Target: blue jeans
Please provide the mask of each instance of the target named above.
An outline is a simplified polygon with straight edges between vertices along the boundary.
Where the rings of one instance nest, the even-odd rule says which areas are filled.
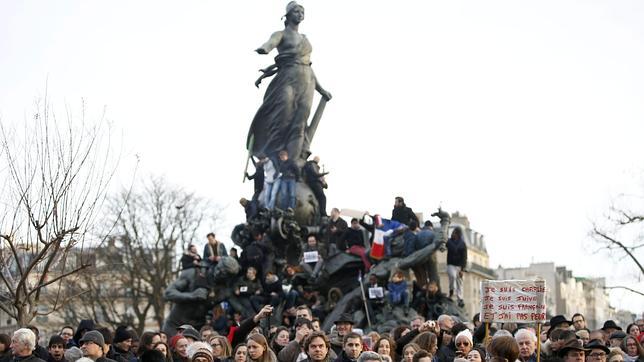
[[[277,179],[271,184],[271,188],[265,189],[267,202],[266,207],[271,210],[275,208],[275,205],[278,191],[279,191],[281,183],[281,179]]]
[[[272,192],[274,188],[274,184],[273,182],[269,183],[268,182],[264,182],[264,186],[263,190],[264,194],[262,199],[262,203],[264,207],[271,209],[274,207],[274,198],[272,194]],[[273,207],[271,207],[271,202],[273,205]]]
[[[296,205],[296,179],[281,179],[281,183],[279,188],[282,200],[282,207],[286,208],[290,208],[294,209]]]

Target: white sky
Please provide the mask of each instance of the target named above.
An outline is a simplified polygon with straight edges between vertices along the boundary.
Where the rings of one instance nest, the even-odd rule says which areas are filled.
[[[403,195],[413,209],[429,214],[438,206],[467,214],[476,230],[485,234],[492,265],[515,266],[549,260],[570,267],[577,276],[608,276],[610,282],[644,287],[627,260],[616,262],[592,254],[588,234],[592,220],[604,212],[613,196],[627,189],[641,190],[639,177],[644,158],[644,2],[638,1],[367,1],[303,1],[307,17],[299,29],[313,43],[312,61],[319,80],[335,97],[328,105],[312,147],[330,172],[329,207],[364,209],[389,215],[395,195]],[[33,100],[47,92],[57,114],[63,116],[65,104],[77,114],[81,97],[87,100],[91,115],[98,115],[106,105],[108,117],[124,135],[128,163],[137,153],[141,158],[141,174],[164,174],[169,180],[229,206],[228,223],[217,234],[227,239],[231,226],[244,218],[236,200],[251,193],[251,183],[240,184],[245,157],[245,135],[268,81],[258,90],[252,85],[260,69],[272,63],[272,56],[259,56],[252,51],[281,27],[286,1],[41,1],[3,1],[0,5],[0,112],[2,122],[21,122],[32,113]],[[617,291],[612,293],[612,304],[640,312],[644,309],[644,298]]]

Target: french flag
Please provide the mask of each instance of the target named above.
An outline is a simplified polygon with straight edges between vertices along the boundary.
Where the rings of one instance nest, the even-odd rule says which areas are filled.
[[[403,225],[396,221],[381,218],[381,215],[374,215],[374,233],[373,242],[370,253],[370,257],[375,260],[381,260],[385,255],[385,238],[392,234],[394,230]]]

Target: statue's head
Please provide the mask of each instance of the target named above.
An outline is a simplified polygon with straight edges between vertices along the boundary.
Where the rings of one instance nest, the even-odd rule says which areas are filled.
[[[292,1],[287,4],[286,9],[286,20],[285,24],[291,23],[295,24],[299,24],[300,22],[304,20],[304,7],[295,1]]]

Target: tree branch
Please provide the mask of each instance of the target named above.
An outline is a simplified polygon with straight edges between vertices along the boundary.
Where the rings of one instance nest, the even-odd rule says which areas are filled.
[[[633,289],[628,287],[622,286],[612,286],[608,287],[604,287],[603,289],[609,290],[616,289],[624,289],[636,294],[638,294],[642,296],[644,296],[644,293]]]
[[[621,242],[609,236],[595,227],[594,226],[593,232],[597,235],[609,242],[618,246],[633,260],[638,267],[641,273],[644,274],[644,268],[637,258],[636,258],[628,247],[627,247]]]

